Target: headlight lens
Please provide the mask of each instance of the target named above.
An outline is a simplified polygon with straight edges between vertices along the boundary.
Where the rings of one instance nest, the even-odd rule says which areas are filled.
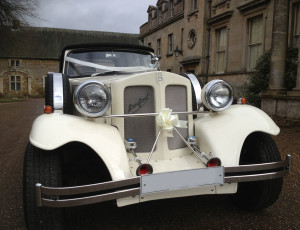
[[[233,98],[233,90],[231,86],[226,82],[222,80],[212,80],[204,87],[201,94],[202,100],[205,106],[209,109],[215,111],[221,111],[226,109],[232,104]]]
[[[76,88],[74,95],[74,103],[77,110],[84,115],[88,116],[89,117],[98,117],[104,114],[109,108],[111,104],[111,95],[107,87],[102,83],[98,81],[92,80],[83,83]]]

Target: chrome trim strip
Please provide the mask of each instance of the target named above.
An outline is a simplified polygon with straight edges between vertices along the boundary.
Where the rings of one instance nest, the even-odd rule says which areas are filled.
[[[158,113],[143,113],[139,114],[128,114],[112,115],[106,115],[99,117],[102,118],[120,118],[135,117],[152,116],[156,116],[160,114]],[[209,111],[204,111],[206,112],[200,111],[193,111],[191,112],[173,112],[170,114],[181,114],[188,115],[204,113],[209,113]]]
[[[43,186],[39,183],[37,183],[36,186],[36,199],[37,197],[36,201],[37,207],[42,207],[42,198],[41,194],[42,194],[41,190],[41,186]]]
[[[286,167],[289,166],[289,162],[286,160],[284,161],[276,162],[260,164],[247,165],[243,165],[232,167],[226,167],[225,169],[225,173],[246,172],[256,171],[265,170],[269,170],[278,168],[282,167]]]
[[[127,197],[132,196],[141,195],[141,177],[136,177],[117,181],[113,181],[95,184],[72,187],[61,187],[59,188],[45,187],[40,184],[36,184],[36,198],[37,206],[60,207],[68,207],[84,205]],[[233,167],[224,167],[225,172],[224,183],[235,183],[244,182],[265,180],[279,178],[285,176],[290,172],[291,160],[291,156],[289,154],[284,161],[261,164],[249,165],[245,165]],[[68,199],[61,198],[60,195],[78,195],[87,193],[98,192],[111,189],[121,189],[126,186],[131,186],[136,186],[130,189],[124,189],[119,191],[97,195]],[[255,174],[255,171],[261,172],[262,171],[270,170],[272,169],[276,169],[280,171]],[[244,175],[227,175],[233,173],[244,173],[246,172],[250,172],[250,174]],[[52,196],[52,199],[46,198],[41,198],[45,195]]]
[[[51,187],[46,187],[42,186],[41,189],[42,193],[46,195],[75,195],[77,194],[90,193],[105,190],[114,189],[126,186],[138,184],[140,183],[140,177],[134,177],[136,178],[124,179],[126,180],[113,181],[95,184],[86,185],[82,186],[66,187],[59,187],[55,188]]]
[[[197,78],[194,74],[189,73],[185,74],[187,75],[191,82],[193,86],[195,93],[196,100],[197,104],[197,110],[199,110],[201,103],[202,105],[201,92],[201,86]]]
[[[140,188],[132,188],[134,189],[129,189],[105,194],[92,196],[79,198],[60,200],[54,200],[42,198],[42,202],[43,206],[52,207],[71,207],[84,205],[102,202],[106,201],[113,200],[125,197],[140,195]]]
[[[284,170],[284,171],[268,173],[260,174],[249,175],[237,176],[230,176],[224,177],[224,183],[235,183],[242,182],[259,181],[264,180],[273,179],[285,176],[286,175],[289,173],[287,170]]]
[[[53,75],[53,102],[54,110],[61,110],[63,107],[63,99],[64,101],[63,94],[63,87],[62,74],[60,73],[52,73]]]
[[[288,154],[286,156],[286,161],[288,161],[288,166],[286,167],[290,170],[288,171],[291,172],[291,167],[292,165],[291,160],[291,156],[292,155]]]

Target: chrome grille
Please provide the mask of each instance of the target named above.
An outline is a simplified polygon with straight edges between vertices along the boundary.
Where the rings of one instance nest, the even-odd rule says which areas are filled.
[[[153,146],[156,136],[156,130],[155,117],[140,117],[136,118],[125,118],[124,121],[125,134],[125,138],[128,139],[133,138],[137,143],[137,152],[150,152]],[[124,95],[124,114],[145,113],[151,113],[155,112],[154,91],[152,87],[148,86],[131,86],[125,88]]]
[[[171,109],[175,112],[180,112],[187,111],[187,90],[185,86],[171,85],[170,85],[166,87],[166,93],[165,91],[166,97],[166,107]],[[174,130],[173,133],[174,137],[172,137],[168,138],[168,148],[171,150],[182,148],[186,147],[185,144]],[[186,128],[177,128],[181,135],[186,139],[187,139],[188,135],[188,129]],[[187,115],[182,115],[182,114],[178,116],[180,120],[185,120],[187,121],[188,119]]]

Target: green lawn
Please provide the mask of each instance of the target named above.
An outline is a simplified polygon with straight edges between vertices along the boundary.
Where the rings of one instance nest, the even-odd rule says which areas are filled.
[[[8,103],[15,102],[24,101],[24,99],[9,98],[0,98],[0,103]]]

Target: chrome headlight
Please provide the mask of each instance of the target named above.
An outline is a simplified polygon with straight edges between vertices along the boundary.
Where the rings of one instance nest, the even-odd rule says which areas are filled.
[[[90,80],[83,83],[76,88],[74,95],[74,103],[76,108],[80,113],[89,117],[98,117],[104,114],[109,108],[111,104],[111,95],[107,87],[102,83],[98,81],[94,80]]]
[[[232,104],[233,100],[233,90],[231,86],[226,82],[222,80],[213,80],[206,84],[201,93],[202,100],[205,106],[209,109],[215,111],[221,111],[226,109]]]

